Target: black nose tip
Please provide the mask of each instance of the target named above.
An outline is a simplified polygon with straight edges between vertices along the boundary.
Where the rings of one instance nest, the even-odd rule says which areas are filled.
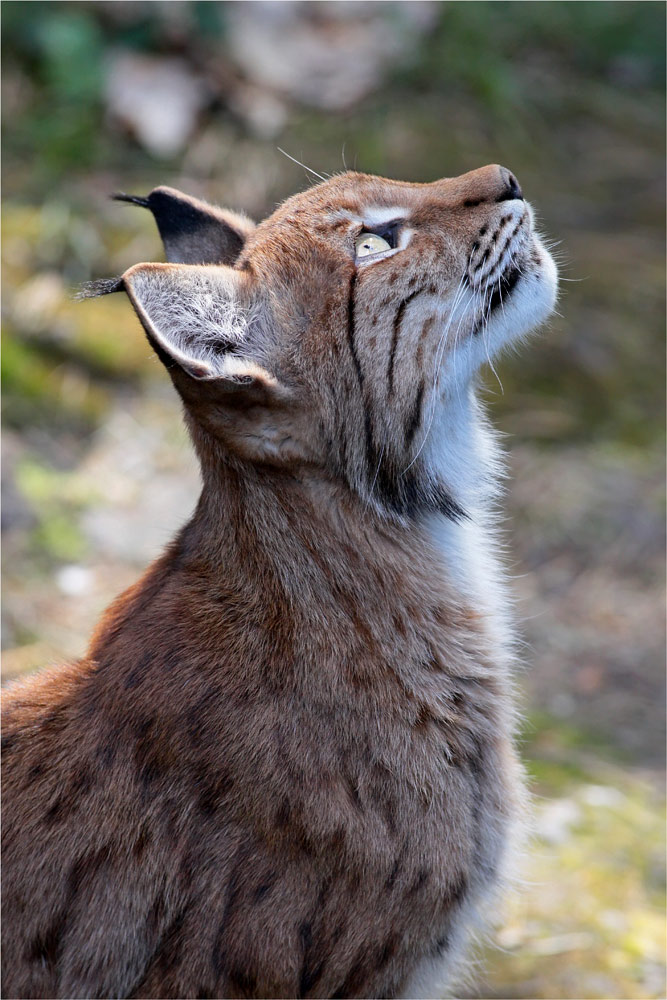
[[[516,199],[523,200],[523,195],[522,190],[516,178],[510,171],[505,168],[501,168],[501,174],[505,189],[504,193],[499,197],[498,201]]]

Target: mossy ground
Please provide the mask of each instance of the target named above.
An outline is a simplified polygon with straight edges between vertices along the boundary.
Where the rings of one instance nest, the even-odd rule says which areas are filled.
[[[564,998],[658,998],[664,996],[665,824],[665,791],[656,775],[618,763],[616,749],[599,746],[592,752],[587,733],[569,731],[563,740],[561,723],[541,716],[535,723],[536,739],[524,746],[524,759],[532,781],[534,832],[518,865],[519,884],[483,957],[484,978],[474,996],[491,997]]]

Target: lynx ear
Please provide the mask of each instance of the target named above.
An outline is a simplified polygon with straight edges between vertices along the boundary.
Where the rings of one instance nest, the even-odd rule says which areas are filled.
[[[175,264],[144,263],[133,266],[122,276],[122,283],[158,355],[175,376],[179,369],[192,379],[216,384],[219,388],[231,391],[240,386],[258,385],[266,389],[279,388],[276,378],[249,356],[255,345],[250,344],[251,313],[243,285],[247,278],[244,273],[225,266],[198,266]]]
[[[166,186],[162,186],[155,189],[145,198],[119,193],[112,195],[114,199],[140,205],[149,209],[153,214],[164,245],[167,261],[172,263],[233,265],[238,258],[247,237],[255,228],[254,222],[243,215],[216,207]]]

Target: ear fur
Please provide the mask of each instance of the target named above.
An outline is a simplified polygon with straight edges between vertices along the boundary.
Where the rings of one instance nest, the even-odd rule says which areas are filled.
[[[175,366],[194,380],[215,383],[217,388],[228,391],[245,386],[260,385],[267,390],[279,390],[278,380],[249,355],[259,346],[250,343],[249,333],[252,319],[257,326],[257,316],[252,314],[252,307],[244,303],[247,297],[244,287],[246,275],[229,267],[150,263],[134,265],[122,276],[123,285],[158,355],[170,370]]]
[[[120,193],[113,195],[114,199],[140,205],[149,209],[153,214],[164,245],[167,261],[171,263],[198,264],[218,264],[233,265],[240,255],[247,237],[255,229],[255,224],[246,216],[214,206],[169,187],[162,186],[154,189],[146,198]]]

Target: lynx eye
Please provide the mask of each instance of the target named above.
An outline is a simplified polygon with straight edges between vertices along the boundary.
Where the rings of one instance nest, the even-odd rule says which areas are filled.
[[[357,238],[355,242],[356,257],[362,257],[382,252],[393,248],[387,240],[376,234],[368,232],[363,232]]]

